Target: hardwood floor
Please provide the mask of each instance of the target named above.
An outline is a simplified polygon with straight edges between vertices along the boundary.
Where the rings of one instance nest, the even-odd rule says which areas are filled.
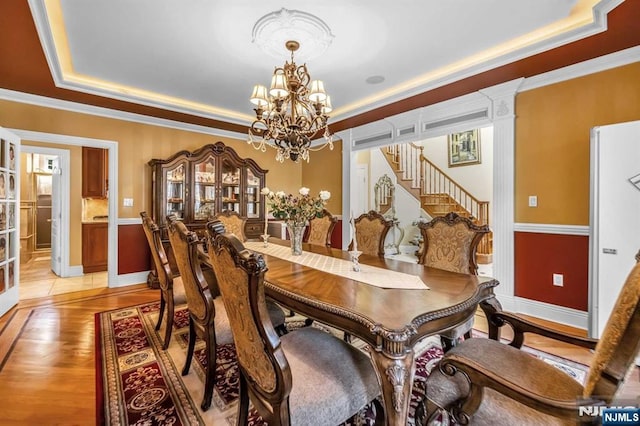
[[[95,334],[94,315],[98,312],[158,300],[157,290],[151,290],[144,284],[117,289],[96,289],[22,301],[0,319],[0,424],[5,425],[86,425],[95,424]]]
[[[95,358],[94,354],[95,336],[94,316],[97,312],[159,300],[158,291],[149,289],[144,284],[115,289],[103,288],[33,299],[24,300],[0,319],[0,425],[38,425],[43,424],[86,425],[95,424]],[[592,355],[586,350],[540,338],[527,340],[527,345],[586,364]],[[637,397],[640,393],[637,367],[625,385],[623,392],[624,397]],[[477,328],[487,328],[483,315],[478,314],[476,320]],[[553,324],[556,328],[577,332],[569,327]]]

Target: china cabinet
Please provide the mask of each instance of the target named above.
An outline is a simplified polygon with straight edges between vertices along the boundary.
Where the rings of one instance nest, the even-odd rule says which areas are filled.
[[[261,189],[265,187],[265,176],[268,171],[263,169],[252,159],[239,157],[235,151],[221,142],[204,146],[193,152],[181,151],[166,159],[154,159],[148,162],[152,170],[152,209],[153,219],[161,228],[165,228],[167,214],[175,214],[191,229],[199,233],[204,231],[204,225],[216,214],[225,210],[234,211],[247,219],[245,234],[249,238],[258,237],[262,230],[261,226],[264,222],[264,197],[260,195]]]

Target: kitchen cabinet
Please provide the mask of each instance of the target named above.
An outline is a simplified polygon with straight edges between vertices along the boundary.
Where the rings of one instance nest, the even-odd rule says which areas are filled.
[[[96,223],[82,223],[82,261],[84,273],[98,272],[107,270],[108,260],[108,222],[100,222]]]
[[[82,147],[82,198],[106,198],[108,195],[108,150],[99,148],[87,147]]]
[[[193,152],[181,151],[166,159],[153,159],[148,163],[151,167],[152,193],[152,217],[161,229],[165,228],[167,214],[176,214],[191,229],[203,234],[206,222],[210,220],[218,213],[224,210],[234,211],[247,219],[245,234],[248,238],[257,238],[262,232],[264,225],[264,197],[259,193],[265,186],[265,176],[268,171],[261,168],[253,159],[240,157],[234,150],[221,142],[206,145]],[[165,231],[162,239],[168,238]]]

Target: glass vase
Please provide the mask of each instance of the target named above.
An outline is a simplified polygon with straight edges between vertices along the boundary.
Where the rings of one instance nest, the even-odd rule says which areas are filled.
[[[306,222],[302,222],[287,221],[286,223],[291,243],[291,251],[292,255],[302,255],[302,242],[304,233],[306,226]]]

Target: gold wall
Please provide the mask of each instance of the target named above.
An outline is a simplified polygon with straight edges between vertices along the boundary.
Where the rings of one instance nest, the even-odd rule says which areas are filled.
[[[151,125],[143,124],[3,100],[0,100],[0,126],[10,128],[114,141],[118,143],[118,218],[139,218],[139,211],[150,210],[151,187],[150,182],[150,169],[146,163],[153,158],[166,158],[181,150],[194,150],[204,145],[220,141],[234,148],[240,156],[252,158],[263,168],[269,170],[267,177],[267,186],[289,192],[296,192],[302,184],[302,169],[300,163],[285,162],[281,164],[276,161],[274,150],[270,149],[265,153],[255,150],[242,140],[215,136]],[[81,149],[68,145],[41,144],[45,146],[72,150],[72,174],[71,179],[72,191],[71,198],[70,265],[81,265]],[[134,207],[123,207],[122,199],[126,197],[134,199]],[[36,142],[24,141],[25,144],[36,145]]]
[[[334,149],[331,150],[327,147],[319,151],[311,153],[309,163],[303,163],[302,168],[302,186],[308,187],[312,195],[317,195],[319,191],[324,190],[330,191],[331,197],[326,207],[333,215],[342,215],[342,141],[338,141],[334,143]]]
[[[520,93],[516,98],[515,171],[515,222],[520,223],[531,223],[573,225],[589,225],[590,128],[596,126],[636,120],[640,120],[640,62]],[[538,208],[527,207],[529,195],[538,195]]]

